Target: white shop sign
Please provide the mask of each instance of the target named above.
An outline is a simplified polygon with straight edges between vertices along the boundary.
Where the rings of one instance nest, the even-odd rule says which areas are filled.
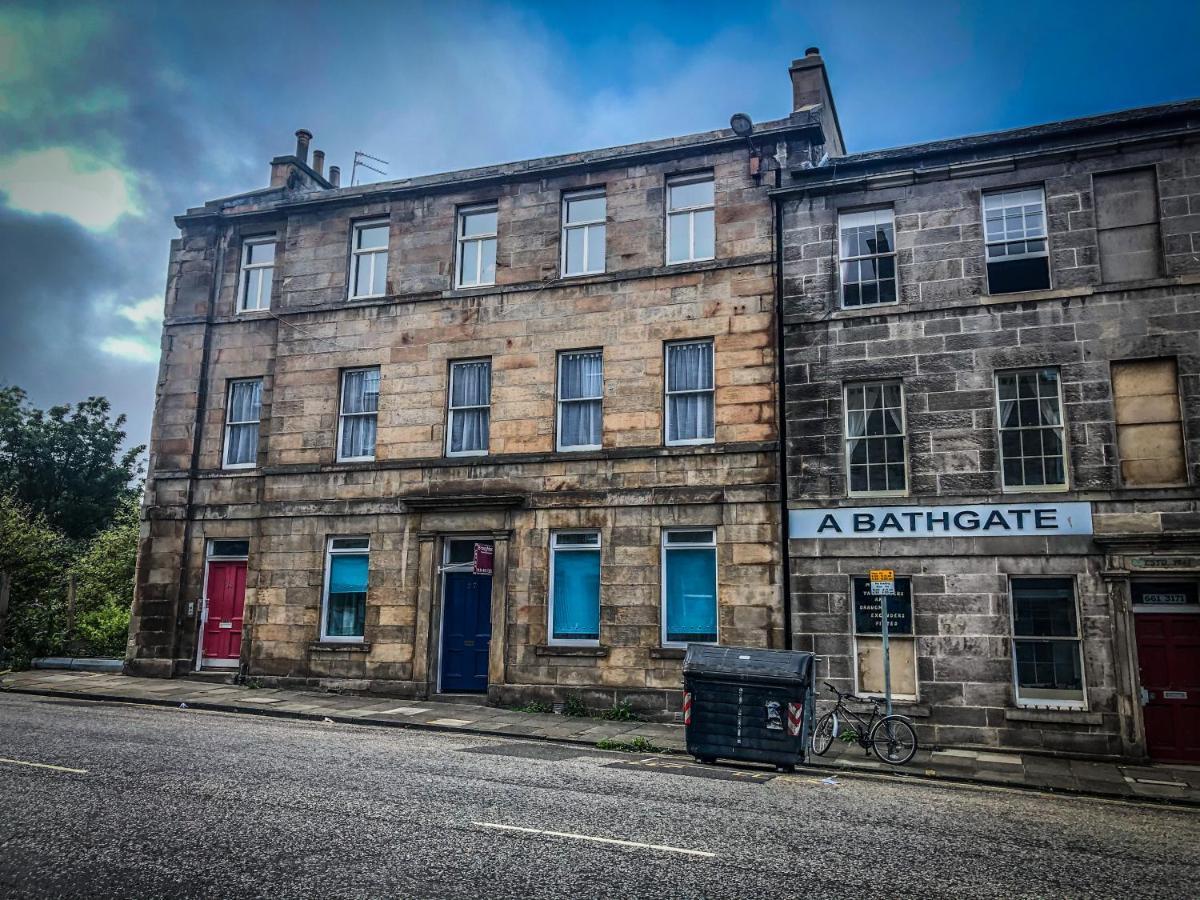
[[[855,507],[791,510],[789,514],[789,538],[798,539],[985,537],[1033,535],[1089,535],[1093,533],[1090,502],[1066,502],[1062,503],[989,504],[965,506],[911,506]]]

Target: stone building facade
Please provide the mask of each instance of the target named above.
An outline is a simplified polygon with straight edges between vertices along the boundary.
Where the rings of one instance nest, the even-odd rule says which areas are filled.
[[[888,617],[892,690],[927,743],[1129,757],[1200,759],[1200,493],[1200,103],[1194,102],[846,157],[820,168],[793,169],[774,196],[782,212],[787,468],[792,617],[797,646],[820,654],[819,675],[842,688],[878,694],[883,689],[881,601],[870,594],[868,572],[891,570],[896,580]]]
[[[413,697],[476,691],[494,702],[560,701],[574,693],[594,708],[624,701],[650,713],[676,708],[683,646],[690,640],[783,647],[772,205],[758,162],[842,152],[821,58],[814,53],[792,66],[794,113],[757,129],[753,144],[726,130],[593,152],[354,187],[341,187],[299,131],[296,154],[273,159],[270,188],[208,203],[177,218],[182,236],[172,244],[163,343],[127,671],[168,676],[195,670],[235,670],[260,682],[370,691]]]

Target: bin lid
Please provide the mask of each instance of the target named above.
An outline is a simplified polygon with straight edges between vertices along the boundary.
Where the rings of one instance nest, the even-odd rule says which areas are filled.
[[[684,675],[739,677],[778,680],[797,683],[806,683],[810,682],[814,654],[806,651],[791,651],[728,647],[698,644],[692,644],[687,647],[683,668]]]

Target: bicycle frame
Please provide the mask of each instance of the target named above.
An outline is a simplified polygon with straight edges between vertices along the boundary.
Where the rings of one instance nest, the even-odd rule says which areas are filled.
[[[841,718],[842,714],[855,723],[856,743],[865,750],[870,751],[869,737],[871,730],[879,719],[884,718],[880,715],[878,706],[874,701],[870,701],[872,705],[871,713],[869,718],[864,719],[864,714],[851,710],[844,705],[845,698],[839,697],[832,713],[833,717],[833,739],[836,740],[840,735],[842,722]]]

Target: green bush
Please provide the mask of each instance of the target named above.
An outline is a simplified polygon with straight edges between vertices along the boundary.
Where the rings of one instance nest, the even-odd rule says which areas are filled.
[[[603,750],[611,750],[623,752],[646,753],[665,753],[670,752],[665,748],[659,747],[646,738],[638,736],[631,739],[603,739],[596,744],[597,748]]]
[[[137,503],[132,497],[121,502],[110,526],[94,538],[72,567],[76,582],[76,629],[70,637],[75,650],[82,656],[124,656],[134,589],[134,578],[139,532],[139,517]]]
[[[569,717],[587,717],[589,714],[586,706],[578,695],[570,694],[566,697],[564,705],[563,715]]]
[[[600,716],[601,719],[616,721],[632,721],[638,719],[628,700],[616,701],[611,708],[603,711]]]

